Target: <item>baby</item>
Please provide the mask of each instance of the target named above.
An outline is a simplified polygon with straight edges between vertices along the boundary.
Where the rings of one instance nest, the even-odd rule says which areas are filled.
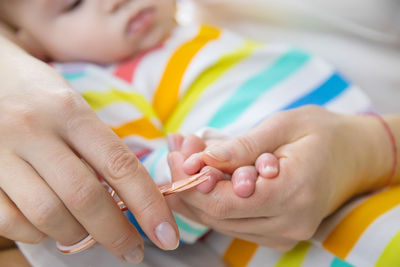
[[[111,63],[135,57],[141,53],[151,49],[162,43],[171,33],[176,26],[174,19],[176,4],[174,0],[151,0],[129,1],[124,0],[96,1],[35,1],[3,1],[0,5],[2,19],[13,27],[18,41],[28,52],[42,60],[62,62],[73,61],[83,61],[95,63]],[[233,175],[232,179],[235,191],[240,196],[247,197],[251,195],[254,190],[254,184],[257,174],[254,168],[249,167],[237,171],[242,175]],[[222,177],[215,172],[209,182],[199,187],[200,191],[205,192],[211,191],[213,185],[216,181],[214,177]],[[277,161],[270,160],[263,163],[270,170],[277,170]],[[267,173],[268,177],[277,175],[275,173]],[[188,169],[188,174],[193,174],[194,170]],[[270,153],[269,158],[275,159]]]
[[[203,159],[207,156],[207,146],[217,144],[227,138],[245,133],[274,112],[310,104],[322,105],[334,111],[340,111],[348,104],[346,96],[362,95],[355,86],[350,86],[330,65],[300,50],[284,44],[261,44],[211,26],[204,25],[187,27],[177,26],[174,18],[176,5],[175,0],[17,0],[0,1],[0,18],[12,28],[14,39],[31,54],[42,60],[56,62],[52,64],[66,79],[74,89],[82,95],[105,123],[126,143],[143,163],[157,184],[170,183],[168,161],[179,159],[180,175],[172,178],[180,179],[210,167],[204,166]],[[239,197],[250,197],[254,191],[257,179],[275,178],[279,171],[278,158],[269,152],[259,156],[253,166],[244,166],[236,170],[212,170],[210,180],[198,186],[198,190],[204,193],[212,191],[218,181],[230,177],[235,194]],[[184,225],[179,232],[185,242],[193,242],[209,229],[202,226],[188,223],[177,214],[177,226]],[[165,135],[179,132],[186,136],[175,134],[168,136],[169,156]],[[335,100],[340,94],[344,103]],[[359,110],[365,107],[353,107]]]

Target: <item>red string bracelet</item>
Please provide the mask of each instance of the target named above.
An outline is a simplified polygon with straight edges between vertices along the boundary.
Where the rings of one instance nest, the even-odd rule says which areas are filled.
[[[392,168],[391,173],[386,182],[385,181],[385,186],[389,186],[394,178],[397,166],[397,152],[396,141],[393,133],[386,121],[382,118],[379,114],[371,112],[363,113],[366,115],[372,116],[379,120],[383,126],[390,140],[392,146],[393,164]]]

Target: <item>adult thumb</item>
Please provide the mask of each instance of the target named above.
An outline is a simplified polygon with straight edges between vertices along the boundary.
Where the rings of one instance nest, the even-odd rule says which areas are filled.
[[[273,118],[268,119],[253,129],[241,136],[209,146],[204,151],[202,157],[205,164],[219,169],[224,172],[231,173],[239,167],[249,165],[254,165],[257,158],[263,153],[267,152],[272,153],[286,142],[291,139],[290,134],[294,134],[294,132],[290,130],[288,120],[283,120],[282,116],[279,116],[281,119]]]

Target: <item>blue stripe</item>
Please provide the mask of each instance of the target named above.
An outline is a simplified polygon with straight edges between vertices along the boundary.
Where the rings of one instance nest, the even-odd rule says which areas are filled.
[[[62,74],[67,81],[70,81],[82,78],[83,77],[86,75],[85,72],[78,72],[76,73],[62,73]]]
[[[208,126],[215,128],[222,128],[233,122],[252,104],[259,99],[261,95],[265,93],[279,83],[295,72],[305,64],[310,58],[310,56],[302,51],[292,50],[281,57],[272,65],[247,81],[225,102],[212,118],[208,124]]]
[[[339,258],[335,257],[333,261],[331,263],[330,267],[352,267],[354,266],[344,261]]]
[[[322,106],[337,97],[342,93],[349,87],[349,83],[345,80],[338,74],[334,73],[332,76],[321,85],[312,91],[308,94],[293,102],[287,106],[282,109],[284,110],[293,109],[301,106],[313,104]]]

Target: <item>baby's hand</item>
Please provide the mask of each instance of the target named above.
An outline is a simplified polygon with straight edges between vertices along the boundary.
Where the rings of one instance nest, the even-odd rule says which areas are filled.
[[[210,179],[197,186],[197,190],[203,193],[208,193],[213,190],[218,181],[231,178],[233,189],[237,196],[245,198],[251,196],[255,190],[255,185],[258,178],[274,178],[278,175],[279,169],[278,159],[272,153],[265,153],[259,156],[254,166],[243,166],[237,169],[231,174],[226,174],[219,170],[205,165],[202,159],[202,153],[209,143],[215,143],[222,140],[207,140],[207,145],[204,140],[194,135],[190,135],[185,138],[181,135],[175,134],[168,137],[168,142],[170,151],[179,152],[182,163],[182,170],[174,173],[183,173],[179,176],[192,175],[198,173],[206,169],[210,169]]]

